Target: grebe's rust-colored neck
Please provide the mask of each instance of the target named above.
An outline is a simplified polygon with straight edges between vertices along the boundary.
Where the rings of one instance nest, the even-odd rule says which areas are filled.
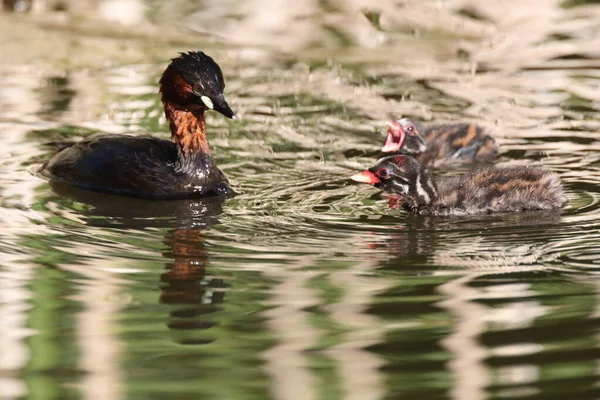
[[[199,152],[210,155],[210,150],[208,140],[206,136],[206,123],[203,109],[199,107],[195,109],[183,109],[172,103],[165,102],[164,107],[166,117],[170,124],[170,128],[172,136],[180,152],[186,155],[194,154]]]

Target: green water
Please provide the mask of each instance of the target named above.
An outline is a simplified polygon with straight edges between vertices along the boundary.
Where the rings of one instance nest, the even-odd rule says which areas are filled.
[[[596,41],[600,6],[541,0],[516,7],[490,4],[454,8],[445,2],[409,2],[403,7],[375,3],[362,12],[333,2],[301,3],[279,14],[297,16],[262,25],[252,19],[258,11],[231,0],[225,11],[216,3],[174,2],[172,6],[149,2],[146,25],[120,28],[102,21],[61,20],[61,11],[1,16],[0,85],[0,256],[0,391],[2,399],[405,399],[426,398],[483,399],[594,399],[600,397],[599,377],[600,169],[600,72]],[[168,61],[182,50],[205,50],[221,64],[226,80],[226,97],[239,119],[230,121],[213,112],[208,119],[210,142],[219,165],[240,194],[228,200],[149,202],[51,186],[35,172],[61,145],[98,132],[169,135],[157,94],[157,79]],[[539,213],[457,218],[420,218],[392,208],[371,186],[353,184],[347,177],[372,163],[381,147],[386,119],[403,115],[431,121],[474,121],[486,127],[501,146],[500,162],[518,161],[543,165],[560,174],[570,201],[563,213]],[[172,26],[181,19],[186,28],[220,34],[220,42]],[[451,175],[462,169],[449,169],[436,172]]]

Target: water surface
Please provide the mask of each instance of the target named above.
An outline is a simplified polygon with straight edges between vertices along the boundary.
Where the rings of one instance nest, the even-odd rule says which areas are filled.
[[[171,31],[107,35],[108,29],[66,24],[36,16],[2,15],[2,23],[13,33],[30,23],[29,39],[8,38],[0,71],[0,137],[4,150],[0,159],[1,332],[0,389],[3,399],[129,398],[294,399],[493,398],[598,399],[599,356],[600,184],[600,77],[597,47],[599,6],[538,0],[524,7],[464,2],[463,7],[408,2],[404,9],[382,4],[365,13],[300,3],[267,26],[257,27],[253,10],[237,20],[212,3],[189,14],[185,26],[212,31],[219,25],[225,44]],[[168,135],[157,93],[157,80],[168,59],[187,49],[205,49],[220,63],[226,78],[226,97],[239,118],[232,122],[212,113],[208,120],[210,141],[218,163],[240,194],[228,200],[150,202],[51,186],[34,172],[62,145],[98,132]],[[374,188],[349,182],[349,175],[373,162],[381,145],[386,118],[409,116],[428,121],[474,121],[485,126],[501,146],[500,162],[536,163],[558,172],[565,185],[570,204],[564,211],[456,218],[417,217],[392,209]],[[183,8],[154,22],[160,30],[189,9]],[[283,36],[276,24],[286,25],[293,15],[305,15]],[[251,45],[241,45],[244,30],[256,29]],[[54,54],[38,46],[40,37],[56,45]],[[455,175],[456,168],[436,172]]]

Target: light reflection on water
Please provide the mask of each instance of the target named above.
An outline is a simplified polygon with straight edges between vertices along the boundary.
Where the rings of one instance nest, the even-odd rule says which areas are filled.
[[[374,48],[375,58],[356,45],[335,64],[323,54],[310,62],[289,58],[260,62],[229,58],[226,51],[214,51],[227,77],[227,98],[242,119],[230,122],[212,114],[209,120],[211,143],[220,164],[241,195],[227,200],[148,202],[50,186],[32,172],[61,145],[96,132],[166,133],[155,85],[164,63],[148,63],[62,72],[19,66],[0,69],[7,83],[0,91],[0,130],[5,151],[0,159],[2,284],[0,383],[5,398],[117,398],[189,396],[215,398],[414,398],[418,396],[466,398],[598,398],[597,276],[600,258],[598,114],[600,99],[594,49],[588,43],[595,37],[590,18],[599,12],[596,6],[585,19],[578,9],[554,9],[551,19],[538,18],[535,30],[517,23],[530,9],[488,6],[484,14],[499,29],[486,40],[461,42],[474,64],[446,54],[447,61],[398,58],[397,47],[386,56]],[[477,120],[499,139],[502,161],[536,162],[560,173],[571,203],[562,213],[550,212],[459,218],[423,218],[392,210],[374,189],[349,183],[350,173],[371,163],[381,145],[383,120],[399,114],[434,120]],[[554,41],[556,31],[571,33],[573,40]]]

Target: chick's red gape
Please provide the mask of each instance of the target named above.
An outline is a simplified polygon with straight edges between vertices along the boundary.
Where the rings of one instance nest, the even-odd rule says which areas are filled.
[[[217,167],[211,152],[206,134],[205,111],[214,110],[229,118],[234,118],[234,114],[225,100],[223,92],[225,87],[223,75],[219,66],[211,57],[201,52],[188,52],[173,60],[162,74],[160,81],[160,92],[166,118],[169,122],[173,142],[152,137],[137,137],[125,135],[95,135],[79,142],[61,151],[44,165],[42,172],[54,181],[92,190],[127,196],[154,199],[175,199],[200,197],[214,195],[225,195],[231,192],[227,178]]]

